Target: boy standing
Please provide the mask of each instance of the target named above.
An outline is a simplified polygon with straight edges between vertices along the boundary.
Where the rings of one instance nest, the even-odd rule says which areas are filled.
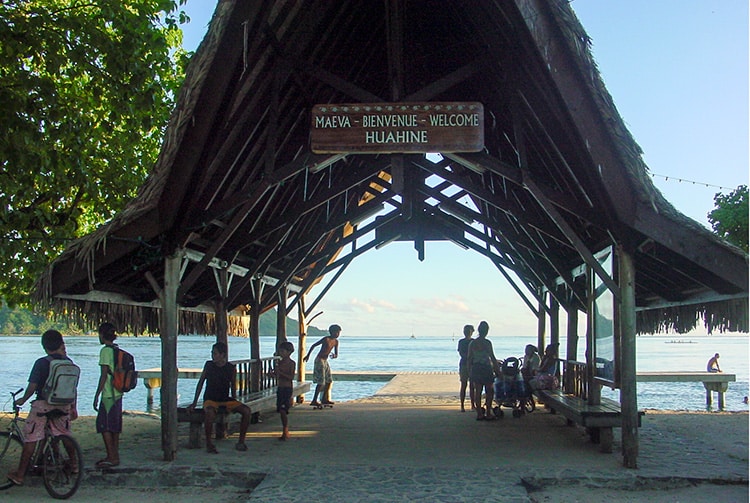
[[[288,341],[279,344],[278,353],[282,358],[276,364],[274,371],[277,378],[277,412],[279,412],[283,429],[280,439],[283,441],[289,438],[288,419],[288,413],[292,406],[293,382],[295,376],[296,364],[289,356],[294,352],[294,345]]]
[[[215,343],[212,347],[211,360],[206,361],[198,382],[194,399],[188,410],[192,411],[195,407],[205,381],[206,388],[203,405],[204,411],[206,446],[207,453],[218,454],[212,440],[213,426],[218,408],[223,407],[229,411],[241,414],[241,418],[239,440],[235,447],[239,451],[247,451],[245,439],[250,420],[251,410],[244,404],[236,399],[236,370],[235,365],[228,362],[228,349],[225,343]]]
[[[332,382],[331,370],[328,361],[329,354],[334,360],[338,355],[338,338],[341,331],[341,326],[334,324],[329,327],[329,336],[322,338],[311,346],[303,361],[307,362],[312,351],[316,346],[320,345],[321,349],[315,359],[313,378],[316,386],[311,404],[312,406],[327,405],[332,405],[335,403],[330,400],[330,390]],[[319,394],[321,397],[321,404],[317,400]]]
[[[50,373],[50,362],[54,359],[68,359],[62,334],[55,330],[48,330],[42,335],[41,342],[47,355],[35,361],[29,376],[28,385],[23,396],[15,401],[14,406],[20,407],[36,392],[36,398],[31,404],[31,408],[24,426],[24,442],[20,461],[17,470],[7,474],[7,478],[17,485],[22,485],[32,455],[37,442],[45,437],[45,424],[49,424],[53,435],[70,435],[69,422],[78,418],[76,404],[51,406],[46,400],[43,389]],[[69,454],[69,460],[78,460],[73,446],[64,441],[65,447]],[[66,414],[57,418],[49,418],[44,414],[55,409],[62,410]],[[80,467],[72,466],[70,470],[76,474]]]
[[[472,337],[474,330],[473,325],[468,324],[464,326],[463,331],[464,338],[459,340],[457,350],[460,356],[459,365],[460,391],[460,408],[461,412],[465,412],[465,405],[466,391],[469,379],[469,374],[467,357],[469,344],[472,342]],[[474,408],[474,391],[473,387],[470,387],[470,402],[473,411]]]
[[[112,381],[115,368],[114,342],[117,337],[114,325],[110,323],[102,323],[99,327],[99,341],[103,346],[100,351],[99,361],[100,369],[100,375],[92,406],[97,412],[96,431],[102,435],[106,451],[106,457],[96,462],[96,468],[106,468],[118,466],[120,462],[119,457],[119,439],[122,428],[122,400],[123,394],[115,388]]]

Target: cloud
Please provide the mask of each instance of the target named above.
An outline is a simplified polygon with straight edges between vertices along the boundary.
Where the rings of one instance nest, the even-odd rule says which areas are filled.
[[[404,311],[395,304],[387,300],[381,299],[372,299],[365,301],[360,300],[356,298],[351,298],[348,304],[352,310],[360,311],[364,311],[368,313],[373,313],[385,311],[393,311],[395,312]]]
[[[468,313],[472,312],[472,309],[468,306],[463,298],[459,297],[452,298],[416,298],[411,300],[412,304],[419,307],[423,310],[437,310],[441,312]]]

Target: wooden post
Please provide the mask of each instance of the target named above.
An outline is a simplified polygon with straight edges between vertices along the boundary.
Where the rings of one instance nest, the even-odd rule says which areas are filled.
[[[297,379],[300,383],[305,381],[305,363],[302,358],[306,353],[306,333],[307,329],[305,313],[305,297],[302,293],[298,303],[298,333],[299,335],[297,353],[298,366]],[[300,395],[295,398],[297,403],[304,403],[304,395]]]
[[[559,344],[560,336],[559,317],[559,313],[560,307],[558,301],[550,294],[550,309],[549,313],[550,323],[550,344]],[[555,375],[559,380],[561,377],[561,373],[563,370],[559,364],[555,366]],[[558,358],[562,357],[562,354],[559,349],[559,345],[558,346]]]
[[[546,303],[546,292],[541,292],[539,302],[539,310],[537,318],[538,320],[538,341],[537,345],[539,352],[543,355],[544,350],[546,346],[546,314],[547,310],[545,309]]]
[[[251,301],[251,310],[250,325],[249,329],[250,333],[250,358],[254,360],[260,360],[259,335],[260,304],[256,298]],[[251,374],[250,391],[255,392],[260,391],[261,380],[260,365],[254,364],[252,367]]]
[[[587,314],[586,337],[586,386],[588,391],[587,400],[589,404],[596,404],[600,403],[600,386],[594,380],[596,367],[595,362],[596,349],[595,344],[595,317],[594,313],[595,285],[594,273],[590,265],[587,269]]]
[[[172,461],[176,458],[177,442],[177,351],[178,319],[177,293],[180,279],[181,253],[165,258],[165,268],[164,287],[161,298],[162,302],[161,333],[161,355],[162,385],[160,390],[161,404],[162,448],[165,461]]]
[[[550,297],[550,344],[559,343],[560,339],[559,313],[560,309],[560,305],[554,297]]]
[[[567,339],[566,358],[569,360],[578,360],[577,356],[578,340],[578,335],[577,331],[578,327],[578,311],[575,306],[571,306],[567,311],[568,322],[567,327]],[[570,392],[573,388],[572,376],[567,372],[566,373],[565,391]]]
[[[219,300],[214,304],[216,325],[216,343],[224,343],[229,349],[228,340],[228,313],[226,307],[226,300],[228,296],[228,273],[227,269],[222,269],[218,271],[219,285]]]
[[[277,316],[276,339],[276,344],[275,349],[278,350],[279,345],[287,340],[286,322],[287,318],[287,291],[286,287],[282,287],[278,292]]]
[[[260,278],[258,279],[255,297],[251,301],[249,334],[250,344],[250,358],[257,363],[251,364],[250,381],[250,391],[255,392],[260,391],[261,387],[262,371],[261,365],[259,364],[260,356],[259,331],[260,305],[259,299],[262,286]],[[251,417],[251,423],[256,424],[259,419],[259,413],[254,413]]]
[[[618,246],[619,279],[621,295],[619,305],[622,351],[621,383],[620,396],[622,416],[622,446],[624,467],[637,468],[637,460],[639,448],[636,371],[636,326],[635,293],[635,269],[631,255],[621,246]]]

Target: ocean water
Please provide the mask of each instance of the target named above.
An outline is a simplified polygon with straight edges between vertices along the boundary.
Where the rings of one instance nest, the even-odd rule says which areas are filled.
[[[749,410],[742,398],[749,395],[750,367],[748,352],[748,336],[715,336],[680,338],[673,336],[642,336],[637,339],[637,371],[704,371],[707,360],[716,352],[721,353],[720,364],[723,371],[737,375],[737,382],[730,383],[726,398],[726,410],[735,411]],[[419,337],[387,337],[341,336],[339,358],[330,362],[333,372],[340,371],[457,371],[458,355],[456,349],[459,337],[443,336]],[[0,408],[10,410],[9,392],[26,386],[28,375],[35,359],[44,355],[39,336],[0,337],[0,350],[4,360],[0,369]],[[705,410],[705,391],[701,383],[638,383],[638,407],[668,410]],[[101,347],[96,337],[71,336],[65,338],[68,354],[81,368],[81,380],[79,386],[79,412],[84,415],[93,415],[93,397],[99,373],[98,356]],[[177,346],[178,368],[201,368],[210,355],[210,348],[214,341],[212,337],[188,335],[179,337]],[[160,368],[160,339],[156,337],[127,338],[118,339],[121,346],[133,354],[139,369]],[[335,401],[345,401],[372,395],[386,383],[373,381],[342,382],[334,382],[332,396]],[[525,344],[536,344],[536,336],[490,336],[497,357],[522,356]],[[124,406],[126,410],[147,411],[147,390],[140,382],[138,387],[125,396]],[[230,338],[230,359],[249,358],[250,348],[248,339]],[[190,400],[194,395],[197,380],[180,380],[178,384],[179,403]],[[261,340],[261,357],[272,356],[275,338],[264,336]],[[603,395],[618,399],[618,391],[604,388]],[[154,408],[159,408],[159,391],[155,393]],[[584,348],[580,347],[576,360],[582,360]],[[299,362],[299,352],[295,351],[291,358]],[[308,338],[308,347],[315,342],[316,338]],[[566,346],[563,337],[560,348]],[[311,360],[307,370],[313,370]]]

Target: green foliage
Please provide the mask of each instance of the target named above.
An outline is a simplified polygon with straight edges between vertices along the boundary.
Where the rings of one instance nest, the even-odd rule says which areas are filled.
[[[0,334],[40,334],[49,329],[56,329],[67,335],[79,331],[63,322],[55,322],[42,315],[37,315],[28,310],[20,308],[11,308],[4,302],[0,301]],[[261,315],[259,322],[261,336],[276,336],[276,310],[271,310]],[[286,322],[287,335],[289,338],[298,337],[298,325],[297,321],[287,317]],[[328,333],[313,326],[309,326],[308,331],[308,337],[322,337]]]
[[[259,322],[259,334],[262,336],[276,336],[276,324],[277,314],[276,309],[272,309],[261,315]],[[299,336],[298,321],[287,317],[286,322],[286,329],[287,337],[291,338]],[[321,337],[329,334],[328,333],[313,326],[308,326],[307,334],[311,337]]]
[[[10,309],[5,302],[0,302],[0,334],[40,334],[49,329],[53,328],[58,330],[65,331],[66,327],[64,324],[56,323],[50,321],[44,316],[36,315],[29,311],[24,309]]]
[[[708,215],[708,221],[711,223],[713,231],[719,236],[733,244],[748,252],[748,218],[749,213],[748,198],[748,187],[745,185],[741,185],[727,195],[718,192],[714,197],[715,207]]]
[[[0,2],[0,137],[0,260],[4,266],[0,273],[0,295],[12,305],[24,303],[36,277],[70,240],[86,234],[118,212],[133,197],[157,158],[162,137],[183,77],[187,55],[181,48],[182,33],[177,23],[187,21],[176,0],[7,0]]]

